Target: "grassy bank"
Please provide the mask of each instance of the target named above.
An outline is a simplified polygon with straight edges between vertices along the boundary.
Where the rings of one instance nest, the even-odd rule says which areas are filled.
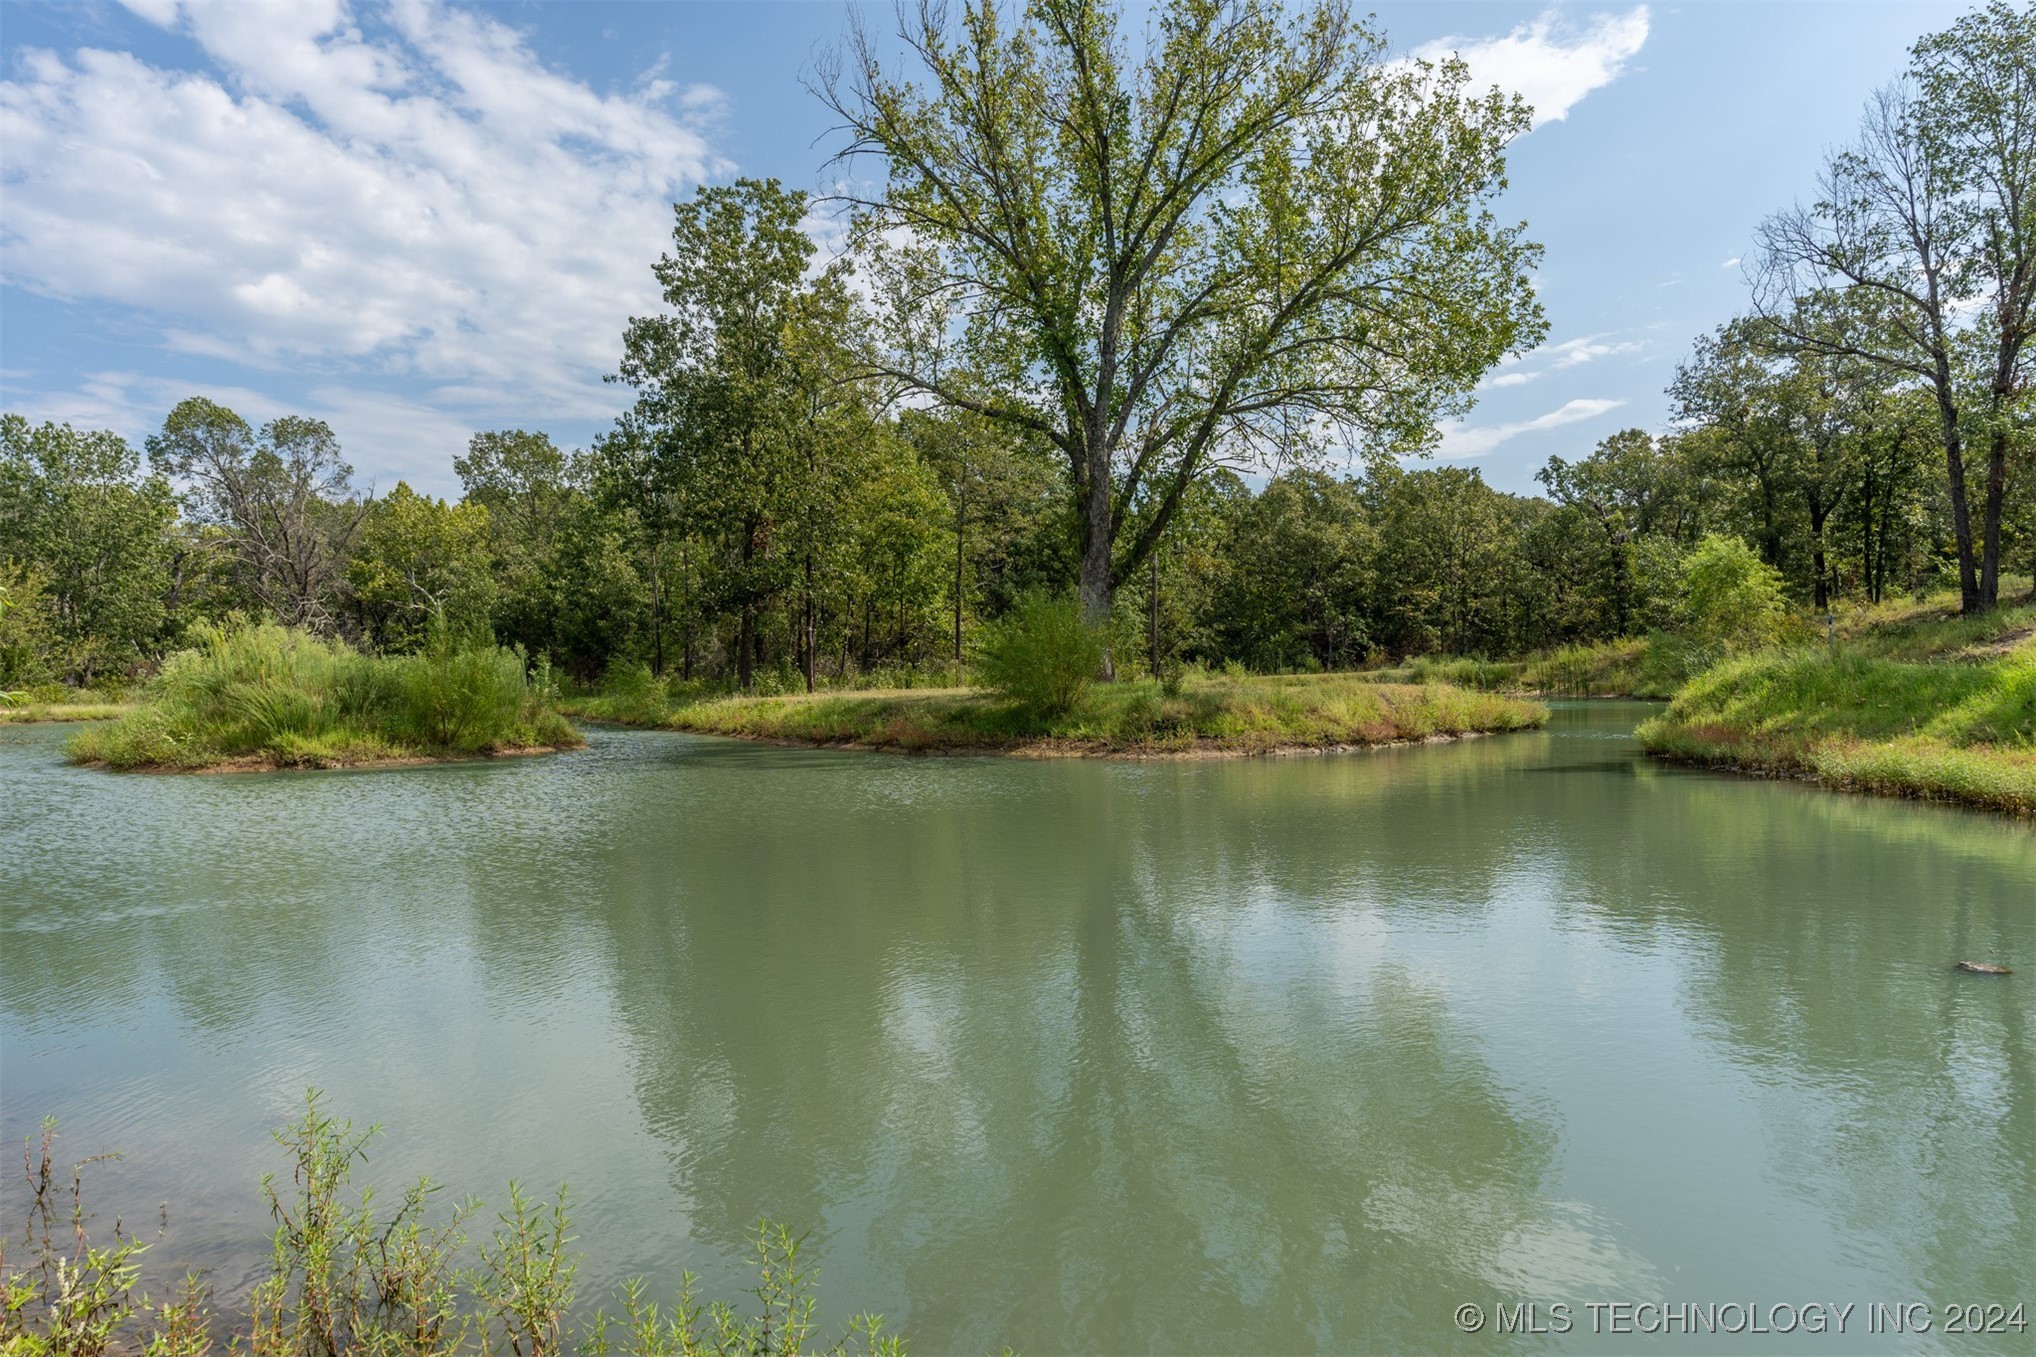
[[[117,719],[135,710],[137,704],[123,701],[79,700],[63,700],[44,702],[30,700],[19,704],[0,706],[0,724],[97,721]]]
[[[0,724],[94,721],[115,719],[133,710],[136,705],[131,687],[120,684],[105,686],[75,686],[53,683],[37,683],[19,687],[0,684]]]
[[[1971,619],[1950,615],[1940,602],[1855,613],[1845,618],[1834,643],[1775,649],[1725,661],[1689,681],[1664,714],[1640,727],[1640,739],[1657,756],[1759,772],[1810,777],[1832,787],[1956,802],[2036,815],[2036,607],[2022,606]]]
[[[1349,675],[1211,678],[1191,679],[1172,697],[1154,680],[1126,681],[1096,686],[1072,712],[1041,718],[984,690],[973,689],[844,692],[772,697],[727,697],[681,703],[648,722],[686,731],[767,740],[926,752],[992,751],[1009,753],[1177,756],[1262,754],[1289,750],[1341,748],[1525,729],[1545,723],[1547,712],[1534,702],[1442,685],[1384,685]]]
[[[1496,660],[1447,656],[1418,656],[1399,665],[1368,673],[1373,681],[1391,683],[1446,683],[1479,690],[1553,697],[1624,697],[1665,699],[1673,696],[1688,676],[1689,655],[1684,647],[1670,637],[1630,638],[1564,647],[1522,659]]]
[[[207,634],[200,646],[172,657],[142,695],[142,703],[112,724],[80,730],[68,743],[72,761],[129,770],[253,770],[298,767],[324,768],[529,753],[579,746],[584,740],[551,703],[548,686],[527,677],[520,655],[489,644],[436,643],[425,654],[374,657],[300,631],[265,625]]]

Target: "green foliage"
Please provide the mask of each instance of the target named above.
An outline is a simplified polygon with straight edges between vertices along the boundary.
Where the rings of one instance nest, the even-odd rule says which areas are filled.
[[[464,633],[488,626],[497,590],[489,567],[489,511],[479,503],[452,505],[416,493],[400,480],[393,492],[377,503],[365,522],[347,571],[356,606],[370,638],[385,649],[408,650],[422,645],[435,622]]]
[[[323,421],[288,414],[255,429],[232,410],[196,396],[174,406],[159,433],[147,440],[151,461],[160,475],[178,478],[186,487],[185,505],[230,560],[236,586],[263,611],[280,622],[328,633],[337,629],[349,556],[373,501],[355,493],[337,438]]]
[[[1081,527],[1080,594],[1094,619],[1144,562],[1189,489],[1215,459],[1302,453],[1325,426],[1380,454],[1424,445],[1437,418],[1463,409],[1480,375],[1504,353],[1533,343],[1544,327],[1526,275],[1538,251],[1486,209],[1503,182],[1504,147],[1531,119],[1518,99],[1474,92],[1462,64],[1387,60],[1385,39],[1336,0],[1288,11],[1271,0],[1198,1],[1159,8],[1142,40],[1127,33],[1122,7],[1099,1],[1018,8],[973,0],[953,25],[940,7],[901,8],[902,43],[924,69],[892,70],[889,50],[863,31],[824,73],[823,92],[857,149],[882,155],[889,182],[862,202],[866,268],[885,309],[884,371],[938,401],[1050,441],[1064,457],[1069,506]]]
[[[34,429],[19,415],[0,416],[0,584],[15,595],[15,621],[0,620],[0,683],[46,678],[88,683],[103,675],[128,673],[146,661],[164,637],[170,621],[164,598],[171,588],[175,507],[169,485],[161,477],[141,476],[138,455],[117,435],[47,423]]]
[[[863,33],[821,75],[859,148],[887,155],[856,225],[856,286],[842,263],[815,273],[804,195],[767,180],[710,186],[676,208],[670,250],[653,265],[665,307],[629,323],[618,373],[635,399],[612,433],[578,453],[524,429],[479,433],[455,462],[465,501],[358,494],[329,427],[292,415],[259,427],[202,397],[177,403],[149,445],[152,475],[116,435],[6,417],[0,473],[0,692],[142,678],[201,623],[264,614],[385,653],[427,650],[434,616],[460,636],[482,629],[583,684],[641,662],[665,692],[606,690],[585,699],[642,720],[730,682],[759,693],[959,680],[970,642],[1036,590],[1078,589],[1121,674],[1165,675],[1176,662],[1285,672],[1435,660],[1419,673],[1510,683],[1475,664],[1528,663],[1550,691],[1660,691],[1720,657],[1777,640],[1791,625],[1776,604],[1882,602],[1960,575],[1971,612],[1994,601],[1996,566],[2036,560],[2036,469],[2023,419],[2036,235],[2002,203],[2036,201],[2029,140],[1978,136],[1991,117],[2030,126],[2032,12],[1990,2],[1915,46],[1908,84],[1869,109],[1873,138],[1832,158],[1827,196],[1768,224],[1758,311],[1704,338],[1675,376],[1675,432],[1621,431],[1542,468],[1546,498],[1498,492],[1469,467],[1402,468],[1498,358],[1544,328],[1525,281],[1534,247],[1488,212],[1523,106],[1473,89],[1460,66],[1391,60],[1382,35],[1340,3],[1198,0],[1160,12],[1143,40],[1107,0],[968,6],[959,27],[904,10],[913,79]],[[465,741],[463,707],[488,705],[486,666],[410,671],[412,724],[377,739]],[[291,757],[334,758],[317,704],[250,691],[226,714]],[[1361,477],[1324,475],[1317,456],[1331,430],[1365,453]],[[1900,151],[1944,211],[1904,223]],[[158,753],[181,737],[159,712],[129,732]],[[1910,225],[1923,228],[1944,267],[1924,290]],[[1256,462],[1280,472],[1255,491],[1226,467]],[[1745,543],[1768,575],[1706,538]]]
[[[1023,597],[1006,616],[984,630],[976,655],[976,672],[983,682],[1028,714],[1043,720],[1063,716],[1076,709],[1099,673],[1105,658],[1104,637],[1086,621],[1079,601],[1036,593]]]
[[[2036,140],[2024,131],[2036,122],[2036,81],[2029,78],[2036,45],[2036,8],[1993,0],[1964,13],[1950,28],[1917,41],[1905,77],[1878,90],[1866,103],[1858,141],[1833,153],[1822,169],[1813,203],[1775,214],[1760,229],[1761,316],[1782,343],[1771,347],[1813,359],[1809,366],[1870,369],[1916,390],[1941,415],[1932,437],[1947,473],[1941,491],[1961,498],[1948,525],[1964,612],[1979,613],[1997,607],[2012,472],[2023,473],[2029,352],[2036,328]]]
[[[416,742],[426,747],[465,750],[487,747],[495,732],[513,729],[534,697],[521,653],[495,646],[480,633],[458,636],[445,623],[433,623],[423,652],[400,661],[397,672],[404,712]]]
[[[233,762],[262,766],[332,766],[394,757],[486,754],[526,748],[576,746],[581,739],[526,676],[522,656],[479,638],[460,639],[438,628],[422,654],[379,658],[307,632],[266,624],[198,628],[199,647],[174,655],[145,693],[143,705],[109,727],[82,730],[70,743],[72,758],[122,768],[193,768]]]
[[[1786,608],[1780,574],[1739,539],[1713,534],[1705,536],[1683,563],[1684,601],[1683,616],[1686,633],[1695,643],[1728,653],[1758,647],[1775,639]]]
[[[39,1152],[32,1140],[24,1147],[24,1175],[31,1195],[21,1238],[33,1261],[16,1271],[6,1267],[6,1240],[0,1240],[0,1351],[22,1357],[100,1357],[117,1346],[123,1331],[147,1304],[135,1296],[141,1256],[149,1246],[128,1235],[116,1221],[110,1245],[91,1243],[83,1189],[84,1170],[110,1156],[93,1156],[75,1164],[66,1191],[54,1160],[55,1123],[47,1119],[42,1125]]]
[[[526,1199],[517,1182],[509,1183],[510,1207],[498,1217],[498,1226],[492,1238],[481,1246],[481,1264],[474,1289],[485,1313],[490,1316],[489,1349],[522,1357],[543,1357],[558,1350],[567,1315],[573,1299],[577,1258],[568,1252],[567,1192],[563,1185],[548,1207]]]
[[[424,1178],[399,1195],[393,1210],[382,1216],[372,1191],[351,1192],[352,1174],[379,1128],[355,1132],[351,1124],[322,1112],[314,1089],[300,1118],[275,1134],[292,1167],[287,1186],[265,1174],[261,1189],[274,1224],[271,1271],[250,1293],[247,1344],[251,1357],[335,1357],[339,1352],[445,1354],[460,1348],[470,1321],[456,1309],[455,1257],[463,1243],[462,1224],[476,1204],[457,1203],[443,1222],[431,1223],[428,1210],[439,1189]]]
[[[799,1264],[802,1241],[780,1225],[762,1221],[756,1229],[757,1313],[744,1315],[725,1303],[700,1304],[694,1297],[694,1278],[686,1274],[679,1295],[668,1308],[651,1299],[639,1279],[625,1286],[620,1317],[598,1314],[582,1348],[591,1357],[627,1354],[633,1357],[843,1357],[858,1353],[903,1357],[903,1339],[883,1334],[881,1316],[856,1315],[843,1338],[823,1347],[810,1346],[815,1330],[814,1270]]]
[[[61,670],[55,613],[46,588],[46,574],[26,563],[0,561],[0,690],[21,701],[28,695],[17,690],[58,680]]]
[[[1225,518],[1224,567],[1211,607],[1213,632],[1222,650],[1266,671],[1290,668],[1306,658],[1323,667],[1348,667],[1369,648],[1368,610],[1378,545],[1356,484],[1304,469],[1275,479],[1258,495],[1236,504]]]
[[[587,452],[520,428],[478,433],[455,463],[466,497],[453,505],[398,487],[378,503],[356,490],[331,428],[297,415],[258,426],[203,397],[177,403],[141,460],[116,434],[4,417],[0,438],[0,693],[141,679],[203,624],[257,614],[388,653],[428,650],[433,617],[461,636],[482,630],[583,684],[645,664],[661,693],[611,683],[585,700],[641,720],[731,683],[759,692],[958,681],[970,644],[1033,591],[1078,587],[1091,621],[1108,620],[1115,672],[1166,675],[1177,662],[1284,672],[1430,660],[1418,674],[1506,684],[1490,664],[1527,663],[1520,680],[1551,691],[1653,691],[1789,631],[1776,601],[1845,611],[1959,580],[1968,612],[2014,596],[1998,569],[2036,565],[2036,462],[2026,430],[2029,342],[2036,329],[2036,141],[1985,130],[2036,125],[2036,9],[1988,0],[1915,45],[1905,80],[1872,101],[1861,143],[1834,153],[1813,204],[1763,227],[1755,308],[1701,340],[1674,378],[1675,431],[1620,430],[1541,469],[1545,498],[1495,491],[1470,467],[1403,468],[1496,361],[1545,329],[1526,281],[1536,249],[1489,212],[1526,107],[1476,88],[1460,64],[1394,60],[1383,35],[1340,0],[1194,0],[1158,10],[1143,36],[1111,0],[1005,6],[973,0],[947,25],[940,7],[902,9],[904,49],[857,30],[819,79],[859,151],[885,157],[855,220],[853,259],[815,272],[806,195],[762,179],[709,186],[675,208],[670,249],[653,266],[664,308],[628,324],[617,377],[633,388],[630,412]],[[414,719],[336,753],[319,703],[253,690],[219,703],[223,718],[309,762],[417,739],[461,742],[489,675],[438,661],[386,686]],[[187,734],[158,711],[123,736],[161,755]],[[1332,432],[1360,451],[1362,476],[1324,475],[1319,455]],[[1279,472],[1256,490],[1227,467],[1255,464]]]
[[[816,1272],[800,1260],[802,1241],[768,1220],[756,1227],[756,1309],[696,1300],[690,1272],[671,1308],[652,1301],[640,1277],[621,1288],[619,1317],[600,1307],[577,1329],[572,1314],[578,1265],[564,1186],[549,1203],[533,1202],[514,1181],[493,1232],[470,1250],[466,1228],[482,1203],[464,1200],[438,1210],[441,1187],[424,1177],[389,1199],[353,1180],[380,1128],[360,1129],[325,1112],[314,1088],[301,1115],[274,1134],[288,1161],[287,1177],[265,1174],[260,1187],[274,1225],[270,1270],[250,1291],[244,1316],[215,1315],[206,1287],[195,1276],[180,1280],[158,1304],[137,1291],[145,1246],[115,1226],[111,1245],[91,1244],[83,1186],[84,1170],[109,1156],[92,1156],[76,1164],[66,1192],[56,1166],[54,1121],[24,1153],[30,1201],[23,1241],[30,1255],[24,1266],[9,1267],[6,1240],[0,1240],[0,1352],[10,1357],[209,1357],[214,1329],[232,1329],[231,1352],[260,1357],[557,1357],[576,1350],[601,1357],[904,1357],[903,1339],[884,1333],[881,1317],[858,1314],[838,1340],[816,1343]]]
[[[1676,636],[1657,632],[1645,637],[1560,647],[1527,661],[1521,680],[1528,691],[1567,696],[1609,696],[1647,698],[1671,698],[1693,670],[1709,659]]]
[[[843,514],[844,503],[883,482],[884,459],[870,465],[875,396],[852,357],[859,316],[840,264],[808,277],[814,244],[801,228],[807,197],[772,180],[739,179],[734,184],[702,186],[692,201],[674,205],[673,249],[654,266],[669,311],[629,322],[619,377],[638,391],[632,408],[597,448],[603,494],[633,517],[652,588],[652,667],[663,670],[667,572],[676,564],[682,608],[707,599],[739,619],[730,659],[744,688],[756,679],[761,612],[791,591],[807,614],[840,574],[851,523],[894,538],[868,515]],[[905,539],[928,534],[930,513],[907,514]],[[797,644],[810,676],[818,660],[809,642]]]
[[[2036,642],[2027,638],[2036,608],[1986,615],[1983,625],[1994,644],[1973,646],[1981,618],[1879,628],[1828,646],[1778,648],[1732,658],[1692,678],[1661,717],[1640,727],[1647,748],[1666,756],[1810,774],[1835,785],[1953,799],[2027,813],[2036,812]]]

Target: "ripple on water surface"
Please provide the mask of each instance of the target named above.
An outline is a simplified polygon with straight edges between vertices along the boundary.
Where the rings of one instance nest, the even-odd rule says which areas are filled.
[[[336,1109],[389,1126],[372,1171],[385,1184],[428,1171],[460,1193],[571,1181],[592,1294],[634,1271],[737,1291],[745,1228],[762,1214],[811,1230],[825,1305],[886,1311],[926,1350],[1447,1348],[1461,1300],[1869,1300],[2013,1294],[2036,1247],[2031,987],[1953,974],[1954,957],[2002,958],[2036,974],[2036,834],[2014,821],[1651,766],[1631,746],[1635,704],[1564,705],[1548,732],[1348,756],[1188,763],[898,758],[603,730],[574,755],[357,773],[135,778],[63,767],[59,729],[0,727],[0,1131],[15,1138],[53,1112],[76,1148],[125,1151],[103,1174],[108,1207],[143,1219],[168,1200],[172,1226],[151,1263],[208,1265],[229,1294],[257,1273],[267,1246],[255,1180],[277,1160],[265,1137],[315,1084]]]

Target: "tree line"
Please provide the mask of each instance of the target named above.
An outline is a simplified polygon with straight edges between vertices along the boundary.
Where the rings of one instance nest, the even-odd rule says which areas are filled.
[[[708,186],[675,207],[670,251],[653,265],[664,307],[627,323],[616,373],[630,403],[612,429],[581,450],[520,429],[478,433],[455,462],[459,499],[359,487],[329,426],[293,415],[258,426],[202,397],[181,402],[139,451],[111,433],[5,418],[0,441],[0,682],[91,682],[143,673],[197,621],[258,614],[390,652],[418,648],[435,627],[491,635],[586,681],[626,664],[684,681],[779,689],[963,666],[974,630],[1032,592],[1074,592],[1116,664],[1342,668],[1420,653],[1513,654],[1673,626],[1688,557],[1712,533],[1750,543],[1792,596],[1817,609],[1955,582],[1968,612],[1996,605],[2004,573],[2036,569],[2028,340],[2036,278],[2036,10],[1994,2],[1916,44],[1909,72],[1869,104],[1860,143],[1829,158],[1813,200],[1764,224],[1747,313],[1700,340],[1674,374],[1667,431],[1626,430],[1538,472],[1539,495],[1497,492],[1472,467],[1422,465],[1438,421],[1465,411],[1483,373],[1547,333],[1527,279],[1538,248],[1491,212],[1508,142],[1530,124],[1521,100],[1472,90],[1461,62],[1388,61],[1383,35],[1334,0],[1292,14],[1262,0],[1202,0],[1164,8],[1135,56],[1101,0],[1038,0],[1015,17],[990,3],[902,10],[903,71],[859,27],[815,76],[853,160],[844,253],[818,258],[808,195],[767,179]]]

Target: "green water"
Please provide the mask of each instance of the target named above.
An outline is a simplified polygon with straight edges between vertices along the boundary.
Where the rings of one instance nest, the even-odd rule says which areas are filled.
[[[1668,1345],[1723,1351],[1914,1349],[1918,1340],[1864,1333],[1866,1304],[2036,1301],[2036,830],[2001,818],[1649,766],[1628,739],[1636,705],[1562,707],[1548,733],[1371,754],[1202,764],[909,758],[757,747],[667,734],[603,732],[572,756],[377,772],[195,778],[119,776],[62,767],[60,728],[0,728],[0,1130],[15,1145],[43,1114],[58,1114],[76,1151],[116,1148],[102,1202],[170,1225],[151,1267],[206,1266],[229,1295],[264,1265],[258,1174],[279,1162],[265,1135],[317,1084],[335,1108],[390,1127],[369,1173],[387,1184],[423,1172],[497,1201],[508,1178],[573,1186],[589,1296],[635,1271],[735,1291],[745,1227],[764,1214],[809,1231],[826,1321],[882,1310],[925,1352],[1634,1349],[1642,1338],[1593,1333],[1588,1301],[1859,1305],[1845,1337],[1676,1336]],[[1569,1335],[1459,1335],[1458,1304],[1573,1305]],[[2036,1350],[2035,1332],[1922,1343],[1966,1350]],[[2016,964],[2006,981],[1953,973],[1962,956]]]

